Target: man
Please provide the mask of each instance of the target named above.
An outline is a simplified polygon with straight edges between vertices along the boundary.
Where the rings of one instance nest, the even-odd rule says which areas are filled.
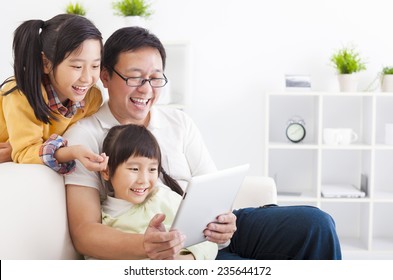
[[[154,106],[159,97],[161,89],[167,82],[164,72],[166,53],[158,38],[144,29],[136,27],[126,27],[114,32],[105,43],[101,77],[104,87],[108,89],[109,99],[97,113],[71,127],[65,135],[70,145],[79,144],[87,145],[95,152],[100,154],[102,143],[106,133],[112,126],[130,123],[146,126],[157,138],[163,154],[163,168],[183,186],[193,176],[215,171],[215,166],[194,123],[185,113],[179,110]],[[225,248],[219,251],[217,259],[341,259],[341,251],[333,220],[329,215],[314,207],[304,206],[288,207],[266,206],[259,208],[250,208],[238,210],[234,213],[225,213],[219,216],[219,223],[210,223],[204,233],[208,240],[220,244]],[[154,217],[144,235],[119,232],[101,224],[100,198],[106,196],[99,174],[88,171],[78,163],[76,171],[65,177],[67,188],[67,204],[70,232],[76,249],[82,254],[105,259],[138,259],[147,257],[153,259],[177,259],[185,237],[177,231],[167,232],[162,228],[163,214]]]

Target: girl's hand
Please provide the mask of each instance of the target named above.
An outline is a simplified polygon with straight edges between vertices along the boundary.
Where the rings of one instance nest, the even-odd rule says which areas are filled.
[[[229,241],[232,237],[234,233],[237,229],[236,224],[236,216],[232,213],[231,212],[218,216],[217,221],[218,222],[213,222],[208,224],[207,228],[204,232],[205,236],[206,236],[207,240],[218,244],[223,244]]]
[[[90,171],[102,171],[106,169],[108,161],[108,157],[104,154],[99,155],[93,152],[89,148],[82,145],[71,146],[63,147],[57,150],[54,155],[57,161],[61,163],[68,162],[72,160],[78,160]]]
[[[9,142],[5,142],[1,143],[0,141],[0,163],[3,162],[7,162],[12,161],[11,155],[12,149],[11,144],[10,146]]]
[[[109,157],[104,153],[100,155],[93,153],[89,148],[82,146],[74,146],[78,148],[77,149],[76,159],[80,161],[89,171],[104,171],[107,167],[107,165]]]
[[[180,250],[184,247],[184,243],[185,237],[181,233],[177,231],[173,231],[167,232],[164,225],[162,223],[165,218],[165,214],[157,214],[151,220],[148,227],[145,232],[143,244],[147,255],[150,259],[160,260],[167,259],[176,259],[179,255]]]

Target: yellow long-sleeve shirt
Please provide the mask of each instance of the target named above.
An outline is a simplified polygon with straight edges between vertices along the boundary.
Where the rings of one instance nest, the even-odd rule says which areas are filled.
[[[58,121],[52,120],[50,124],[46,124],[36,118],[33,110],[24,94],[18,90],[16,90],[5,96],[2,94],[16,85],[14,81],[5,84],[0,91],[0,142],[5,142],[9,141],[12,147],[12,161],[19,163],[29,163],[42,164],[39,154],[39,150],[42,144],[53,134],[62,135],[66,130],[70,126],[82,118],[91,115],[97,111],[101,105],[103,100],[100,90],[96,87],[91,88],[85,97],[85,108],[77,110],[76,114],[69,119],[60,114],[56,114]],[[48,102],[47,92],[42,84],[41,88],[45,102]]]

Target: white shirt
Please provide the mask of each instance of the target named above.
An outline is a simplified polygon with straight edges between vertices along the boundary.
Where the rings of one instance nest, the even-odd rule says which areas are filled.
[[[156,138],[160,146],[162,154],[162,165],[165,171],[180,183],[184,190],[191,177],[216,171],[217,169],[209,154],[198,129],[190,117],[180,110],[168,107],[162,107],[154,106],[150,112],[150,122],[147,128]],[[102,143],[109,129],[114,126],[120,124],[115,118],[111,112],[107,102],[105,102],[98,112],[87,118],[80,120],[74,125],[64,134],[64,138],[68,140],[68,145],[84,145],[89,147],[95,153],[100,154],[102,150]],[[70,184],[96,188],[100,191],[101,198],[105,199],[106,195],[103,182],[98,172],[93,172],[89,171],[77,160],[76,169],[73,173],[65,176],[65,185]]]

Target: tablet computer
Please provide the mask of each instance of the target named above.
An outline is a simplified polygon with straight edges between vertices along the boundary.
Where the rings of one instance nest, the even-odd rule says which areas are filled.
[[[185,246],[186,247],[202,242],[206,240],[203,232],[208,224],[215,221],[218,215],[226,213],[232,210],[232,206],[239,190],[242,185],[249,168],[248,164],[238,166],[203,175],[193,177],[188,185],[173,222],[171,229],[176,229],[186,235]]]

